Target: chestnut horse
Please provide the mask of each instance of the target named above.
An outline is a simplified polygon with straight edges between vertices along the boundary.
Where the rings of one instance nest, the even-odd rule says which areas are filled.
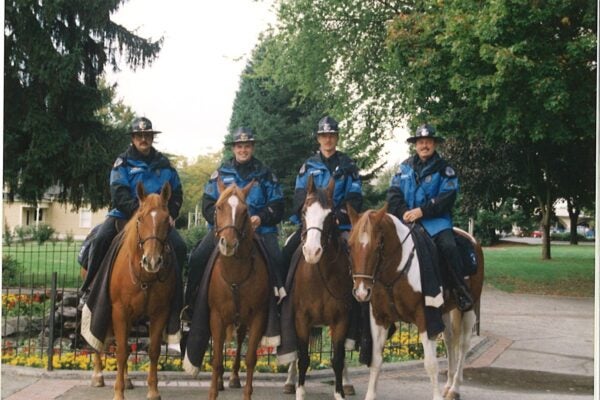
[[[218,251],[210,278],[208,299],[213,350],[212,375],[209,399],[213,400],[217,398],[219,390],[223,389],[223,352],[224,342],[234,327],[237,331],[237,351],[229,383],[229,387],[240,387],[239,379],[240,359],[243,342],[248,331],[248,341],[245,361],[247,370],[244,396],[244,400],[250,400],[253,390],[253,376],[257,358],[257,348],[266,329],[268,313],[269,280],[267,263],[253,239],[253,230],[245,199],[254,184],[254,180],[241,189],[234,184],[226,187],[219,178],[218,183],[220,195],[216,203],[215,214],[215,229]]]
[[[150,322],[149,336],[150,342],[148,352],[150,360],[150,367],[147,380],[148,386],[147,400],[160,400],[158,388],[157,366],[163,334],[169,317],[170,307],[175,295],[176,273],[173,257],[169,257],[167,239],[170,227],[169,211],[167,207],[171,192],[170,183],[165,183],[160,194],[146,194],[142,184],[138,184],[136,188],[139,204],[136,214],[128,221],[124,229],[122,244],[116,255],[111,273],[109,290],[112,313],[111,326],[116,342],[117,372],[114,390],[114,399],[124,399],[124,387],[131,388],[131,382],[127,377],[128,337],[132,324],[143,317],[148,317]],[[94,372],[92,386],[103,386],[101,355],[97,351],[94,355]]]
[[[353,293],[356,299],[361,302],[370,301],[371,329],[373,340],[373,357],[370,369],[370,379],[365,399],[371,400],[376,398],[376,385],[382,362],[382,350],[386,339],[389,326],[399,320],[416,324],[424,350],[424,365],[432,383],[434,400],[459,398],[466,352],[469,350],[473,327],[476,321],[475,311],[460,312],[456,307],[454,300],[444,291],[443,319],[445,327],[443,335],[448,355],[448,378],[442,395],[438,383],[438,364],[436,356],[436,340],[428,337],[425,322],[424,310],[425,306],[421,286],[421,278],[418,257],[411,254],[415,249],[409,228],[393,215],[387,213],[387,205],[377,211],[369,210],[358,216],[350,206],[348,210],[353,227],[349,241],[354,284]],[[482,289],[484,272],[482,248],[471,235],[455,228],[455,232],[469,239],[474,246],[477,260],[477,269],[475,274],[466,279],[475,303],[479,301]]]
[[[303,231],[302,236],[302,249],[303,257],[300,257],[296,268],[291,295],[296,333],[298,341],[298,384],[296,390],[296,399],[304,399],[306,373],[310,362],[308,350],[311,326],[329,325],[334,354],[331,364],[335,374],[334,398],[338,400],[344,398],[344,389],[354,390],[349,385],[343,386],[345,343],[350,321],[350,314],[352,303],[352,283],[349,273],[349,261],[340,233],[337,229],[333,212],[333,192],[335,182],[332,178],[326,188],[315,188],[311,174],[308,179],[307,194],[302,210]]]

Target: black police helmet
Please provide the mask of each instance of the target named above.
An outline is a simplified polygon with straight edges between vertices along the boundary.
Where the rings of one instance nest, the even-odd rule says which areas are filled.
[[[257,142],[251,129],[246,127],[240,127],[233,133],[231,141],[226,142],[226,145],[232,145],[238,143],[253,143]]]
[[[421,138],[431,138],[435,140],[435,142],[441,142],[445,139],[439,136],[436,136],[436,131],[434,127],[428,124],[423,124],[418,127],[415,132],[414,136],[408,138],[407,141],[409,143],[416,143],[417,140]]]
[[[138,117],[133,120],[131,124],[130,134],[141,133],[148,133],[157,134],[162,132],[153,130],[151,121],[144,117]]]
[[[337,134],[339,133],[338,124],[336,120],[329,116],[325,116],[325,117],[321,119],[318,123],[317,131],[317,135],[322,134],[328,134],[332,133]]]

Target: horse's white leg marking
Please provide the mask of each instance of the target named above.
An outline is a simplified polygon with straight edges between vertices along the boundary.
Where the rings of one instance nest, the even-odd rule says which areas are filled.
[[[323,228],[324,220],[331,210],[329,209],[324,209],[317,201],[308,207],[306,211],[306,228],[320,228],[318,229],[311,229],[307,230],[306,239],[305,243],[302,248],[304,256],[307,262],[314,264],[318,263],[322,253],[321,242],[321,231],[318,230]]]
[[[451,383],[451,387],[449,389],[449,393],[460,394],[460,387],[463,381],[463,373],[466,355],[470,347],[470,343],[472,336],[473,327],[476,321],[475,311],[471,310],[462,314],[462,318],[459,317],[453,327],[457,324],[458,336],[455,341],[456,365],[453,378]],[[460,317],[460,312],[456,312]]]
[[[370,323],[373,342],[372,351],[372,357],[370,369],[370,374],[367,392],[365,396],[365,400],[375,400],[376,398],[377,383],[383,361],[383,357],[382,353],[384,344],[387,337],[387,330],[384,326],[377,325],[372,313],[372,306],[370,306]]]
[[[232,225],[235,225],[235,222],[236,208],[239,204],[239,200],[237,196],[233,195],[228,199],[228,204],[229,204],[232,210]]]
[[[438,363],[436,355],[436,340],[430,340],[427,335],[427,331],[420,333],[420,339],[423,346],[424,352],[424,365],[427,372],[430,378],[432,384],[433,394],[433,400],[441,400],[443,399],[440,392],[438,381]]]
[[[289,364],[287,378],[285,382],[285,385],[290,384],[296,385],[297,366],[297,362],[295,361],[294,361]]]
[[[346,362],[344,364],[342,379],[342,383],[344,386],[352,384],[349,378],[348,373]]]
[[[298,386],[296,389],[296,400],[304,400],[306,392],[304,386],[302,385],[303,386]]]
[[[458,343],[460,332],[460,312],[456,309],[442,315],[445,328],[444,329],[444,340],[448,357],[448,367],[447,380],[442,395],[446,396],[452,386],[457,367],[458,347]]]
[[[345,400],[345,398],[340,395],[342,394],[335,392],[335,390],[334,388],[334,399],[337,400]]]

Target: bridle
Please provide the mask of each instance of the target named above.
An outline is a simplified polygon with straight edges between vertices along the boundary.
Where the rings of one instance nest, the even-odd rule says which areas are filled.
[[[214,230],[214,233],[216,237],[222,232],[227,229],[233,229],[236,235],[239,240],[243,240],[246,236],[246,226],[249,218],[248,213],[245,213],[243,222],[241,228],[239,228],[233,224],[229,224]],[[214,218],[215,226],[216,228],[218,226],[217,219],[217,212],[215,208],[215,214]]]
[[[384,243],[383,238],[381,237],[377,246],[376,260],[375,265],[373,270],[373,274],[360,273],[352,274],[353,283],[357,278],[368,279],[374,284],[381,274],[383,272],[380,270],[381,262],[383,257]],[[405,264],[401,270],[398,276],[392,283],[393,284],[407,269],[412,264],[412,260],[414,256],[415,250],[414,244],[413,247]],[[415,227],[415,224],[412,224],[408,232],[405,237],[401,241],[400,245],[401,248],[411,234]],[[352,272],[352,259],[350,256],[350,267]]]
[[[140,222],[140,218],[139,217],[136,221],[136,230],[138,238],[138,239],[137,243],[140,249],[142,249],[144,244],[148,241],[153,240],[155,240],[159,242],[162,246],[164,251],[167,246],[166,245],[166,240],[154,235],[143,238],[141,236],[139,226]]]

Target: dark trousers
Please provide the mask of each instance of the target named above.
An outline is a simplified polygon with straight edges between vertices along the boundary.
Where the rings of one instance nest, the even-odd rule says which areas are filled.
[[[438,233],[433,238],[438,250],[447,262],[448,264],[449,273],[451,280],[455,285],[465,287],[464,278],[462,275],[462,271],[464,271],[462,258],[458,249],[452,229],[448,229]]]
[[[117,223],[123,223],[123,220],[108,216],[98,230],[90,246],[89,260],[88,265],[87,274],[82,286],[81,291],[86,291],[99,270],[105,255],[118,232]],[[183,270],[183,264],[187,255],[187,247],[184,240],[175,229],[171,229],[168,235],[169,242],[173,247],[177,259],[178,277]]]
[[[206,270],[209,259],[217,244],[217,240],[213,230],[211,229],[192,251],[189,256],[188,265],[189,269],[185,295],[185,305],[193,306],[199,285]],[[277,233],[268,233],[260,235],[265,248],[270,265],[275,269],[272,271],[275,275],[273,278],[278,287],[282,286],[281,272],[282,260],[282,255],[278,243]]]
[[[287,277],[290,266],[291,260],[295,251],[299,246],[301,242],[301,228],[300,228],[290,235],[286,241],[282,250],[282,276],[285,282],[287,282]]]

